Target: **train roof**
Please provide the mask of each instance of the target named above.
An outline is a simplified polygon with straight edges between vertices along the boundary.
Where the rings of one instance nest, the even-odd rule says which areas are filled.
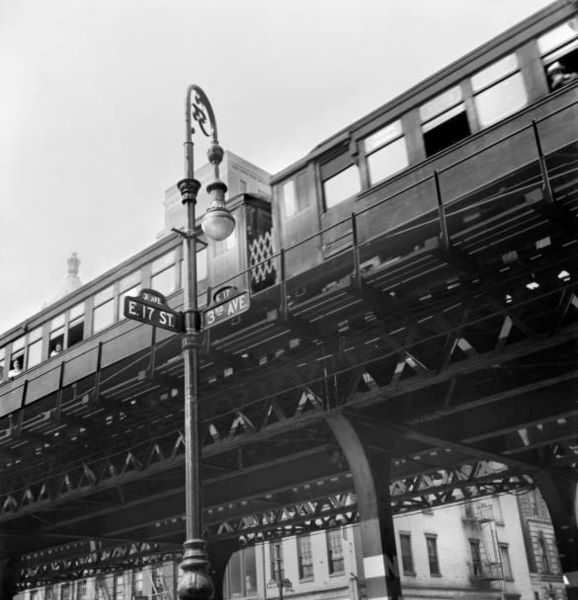
[[[571,0],[558,0],[501,33],[410,88],[398,96],[350,124],[317,145],[305,156],[273,175],[271,183],[274,184],[336,146],[348,141],[354,132],[359,132],[364,136],[376,127],[400,116],[416,106],[420,105],[432,97],[496,60],[576,13],[576,4]]]

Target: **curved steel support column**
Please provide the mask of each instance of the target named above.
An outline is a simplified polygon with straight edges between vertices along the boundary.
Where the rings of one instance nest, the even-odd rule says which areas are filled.
[[[327,417],[327,421],[336,439],[348,462],[353,477],[359,511],[364,573],[366,582],[368,600],[397,600],[401,598],[401,589],[394,529],[389,490],[390,459],[378,460],[370,454],[364,440],[363,432],[343,415],[332,415]]]
[[[224,588],[224,575],[230,559],[233,553],[239,549],[239,543],[235,540],[231,539],[211,543],[209,550],[209,556],[211,565],[212,577],[214,585],[214,595],[212,600],[223,600]]]
[[[544,468],[533,477],[547,505],[554,528],[561,566],[568,583],[567,592],[569,600],[578,600],[578,482],[563,480],[553,471]]]

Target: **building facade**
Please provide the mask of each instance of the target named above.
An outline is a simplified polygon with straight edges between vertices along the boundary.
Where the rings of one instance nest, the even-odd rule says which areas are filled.
[[[465,503],[399,515],[394,518],[398,560],[395,567],[400,575],[404,600],[562,600],[566,597],[551,524],[543,499],[536,490],[517,496],[505,494]],[[254,600],[302,598],[308,600],[361,600],[366,597],[364,564],[360,552],[360,531],[356,524],[337,528],[311,532],[245,547],[231,556],[225,575],[223,596],[229,600]],[[19,600],[175,600],[178,563],[169,561],[162,564],[53,585],[21,594]]]

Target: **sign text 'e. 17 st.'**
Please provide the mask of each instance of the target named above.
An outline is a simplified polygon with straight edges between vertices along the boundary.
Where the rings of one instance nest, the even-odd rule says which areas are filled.
[[[143,289],[137,297],[126,296],[124,300],[124,317],[176,332],[182,332],[182,317],[180,313],[172,310],[167,306],[166,300],[162,294],[150,289]]]
[[[247,311],[250,306],[250,297],[248,291],[241,291],[231,287],[220,291],[215,294],[215,300],[225,300],[216,305],[207,307],[204,312],[204,328],[207,329]]]

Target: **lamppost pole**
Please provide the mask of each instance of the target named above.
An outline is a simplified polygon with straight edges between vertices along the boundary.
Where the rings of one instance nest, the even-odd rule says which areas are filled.
[[[202,227],[207,237],[217,240],[223,240],[233,231],[235,222],[233,217],[226,208],[224,198],[227,187],[219,178],[219,166],[224,153],[218,143],[216,122],[212,108],[204,92],[197,85],[192,85],[187,89],[185,112],[185,178],[177,183],[186,212],[186,230],[176,230],[183,239],[185,278],[183,283],[185,332],[182,336],[182,349],[184,368],[185,485],[186,538],[183,557],[179,570],[178,596],[182,600],[210,600],[214,593],[214,585],[208,570],[209,564],[205,541],[202,537],[201,457],[199,426],[199,339],[201,335],[201,320],[198,309],[197,289],[196,226],[196,206],[197,194],[201,186],[199,181],[194,178],[194,152],[192,117],[199,126],[203,134],[213,139],[208,154],[209,160],[214,166],[215,181],[207,186],[207,191],[213,195],[213,201],[203,219]]]

